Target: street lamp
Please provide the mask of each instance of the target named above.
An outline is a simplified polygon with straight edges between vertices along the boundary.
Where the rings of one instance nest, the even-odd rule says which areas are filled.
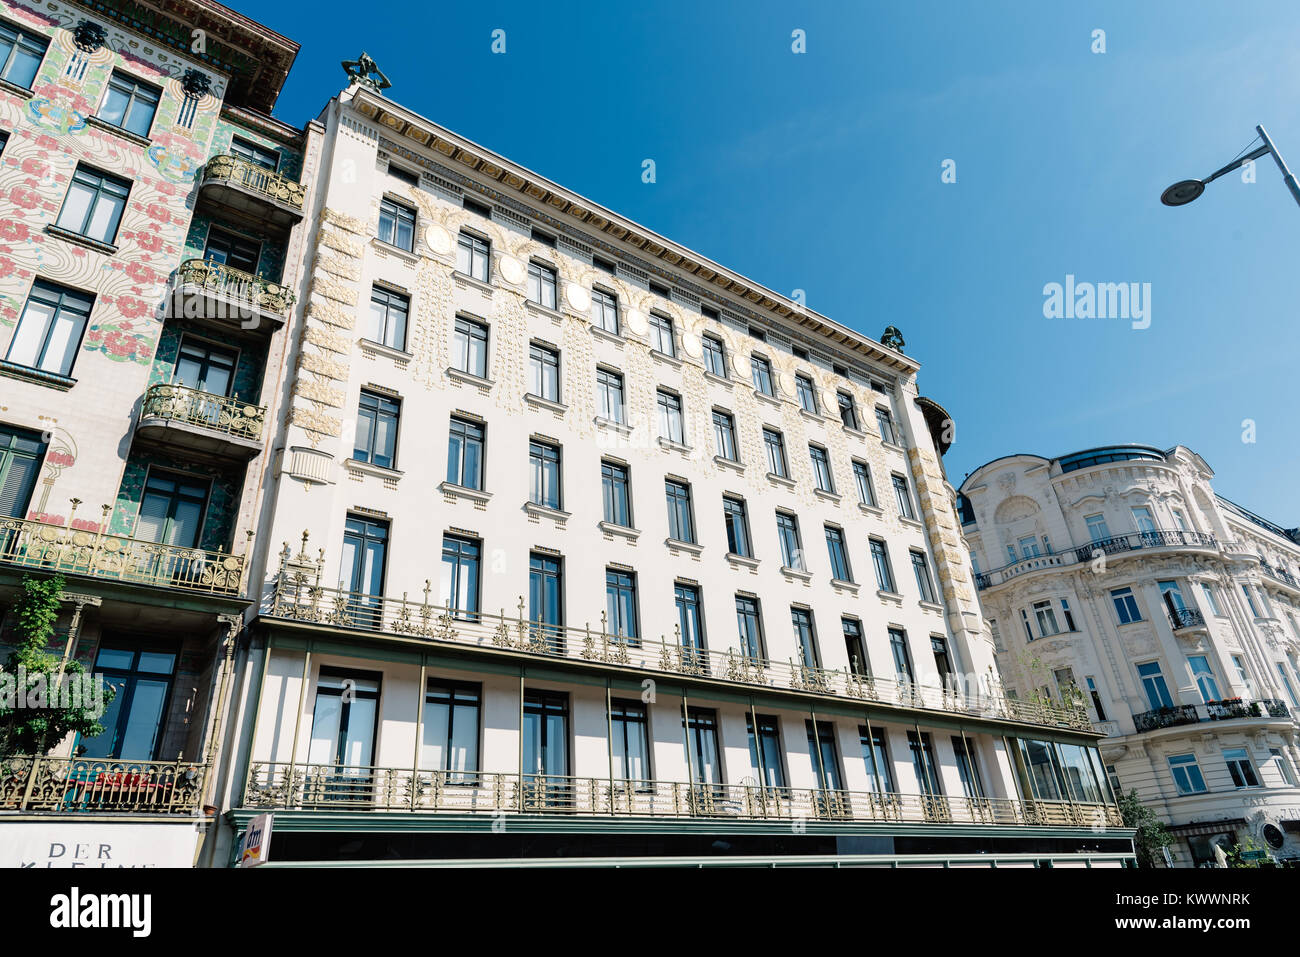
[[[1285,182],[1297,203],[1300,204],[1300,186],[1262,126],[1255,127],[1263,145],[1211,174],[1203,180],[1190,179],[1178,182],[1170,186],[1162,193],[1161,200],[1163,204],[1173,207],[1186,205],[1200,196],[1208,183],[1266,154],[1272,155],[1283,176]]]

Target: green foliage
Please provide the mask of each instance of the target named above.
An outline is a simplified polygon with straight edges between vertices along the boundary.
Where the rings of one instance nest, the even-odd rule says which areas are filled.
[[[21,594],[15,606],[17,642],[0,672],[0,680],[6,689],[14,689],[22,673],[27,689],[17,688],[17,701],[0,694],[0,755],[41,754],[73,732],[86,736],[101,734],[106,729],[98,720],[101,713],[89,696],[74,695],[62,703],[57,692],[61,667],[64,682],[84,685],[85,668],[75,660],[63,663],[61,654],[52,653],[49,648],[59,614],[64,579],[57,575],[47,580],[24,576]],[[47,708],[19,707],[24,689],[34,692],[38,688],[45,689]],[[103,689],[102,704],[110,703],[117,690],[109,685]]]
[[[1136,856],[1139,867],[1150,868],[1155,867],[1158,861],[1163,862],[1162,849],[1174,843],[1174,839],[1155,813],[1140,801],[1136,789],[1119,794],[1119,806],[1125,827],[1135,828],[1134,843]]]
[[[1252,838],[1248,837],[1244,844],[1234,844],[1231,849],[1226,851],[1226,859],[1228,868],[1267,868],[1276,866],[1274,861],[1266,854],[1258,855],[1262,849]],[[1246,852],[1253,852],[1256,856],[1250,859],[1246,858]]]

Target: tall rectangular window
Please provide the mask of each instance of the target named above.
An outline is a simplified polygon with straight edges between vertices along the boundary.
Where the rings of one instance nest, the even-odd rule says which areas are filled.
[[[409,252],[413,250],[414,241],[415,213],[414,209],[386,198],[381,199],[377,238],[381,241]]]
[[[115,240],[131,187],[129,181],[78,164],[71,181],[56,223],[57,227],[105,244],[112,244]]]
[[[835,489],[828,453],[826,449],[820,446],[810,444],[810,457],[816,488],[825,492],[834,493]]]
[[[78,736],[77,753],[88,760],[105,759],[125,761],[149,761],[158,757],[177,658],[174,652],[155,645],[140,645],[106,636],[96,655],[94,672],[118,690],[100,720],[105,732],[93,737]]]
[[[877,406],[876,411],[877,424],[881,435],[882,441],[887,444],[896,445],[898,444],[890,411],[883,407]]]
[[[400,400],[363,389],[360,393],[353,457],[356,461],[368,463],[385,468],[394,468],[396,443],[400,411]]]
[[[837,391],[837,398],[838,408],[843,427],[857,431],[860,430],[856,407],[853,397],[844,391]]]
[[[1260,612],[1250,586],[1242,583],[1241,587],[1248,606],[1253,617],[1257,618],[1261,617]]]
[[[598,328],[614,335],[620,335],[620,329],[617,299],[615,295],[602,289],[592,288],[591,321]]]
[[[716,455],[729,461],[738,461],[734,419],[732,415],[726,412],[716,409],[711,412],[715,438]]]
[[[690,487],[685,483],[672,480],[665,480],[665,487],[668,515],[670,539],[687,543],[695,543],[691,505]]]
[[[228,266],[248,274],[257,274],[262,244],[211,225],[208,231],[204,253],[204,260]]]
[[[803,556],[799,532],[797,516],[783,512],[777,512],[776,517],[783,564],[786,568],[806,571]]]
[[[787,478],[788,472],[782,434],[777,431],[766,427],[762,430],[768,468],[769,472],[780,477]]]
[[[677,394],[660,389],[657,393],[657,405],[659,420],[659,436],[678,445],[684,445],[684,434],[681,397]]]
[[[490,266],[490,244],[486,239],[463,230],[458,233],[457,262],[457,272],[484,283],[489,280]]]
[[[645,782],[651,778],[647,708],[642,702],[622,699],[610,699],[611,753],[613,763],[613,775],[616,780],[635,782]]]
[[[838,581],[849,582],[853,581],[851,569],[847,554],[847,549],[843,530],[837,526],[826,525],[824,529],[833,579]]]
[[[906,634],[902,629],[890,627],[888,631],[889,640],[897,678],[901,682],[911,682],[915,680]]]
[[[1168,755],[1168,764],[1176,785],[1177,790],[1180,795],[1188,795],[1207,792],[1207,788],[1196,758],[1194,754]]]
[[[726,530],[729,554],[744,557],[752,557],[745,504],[743,500],[729,496],[724,496],[723,501],[724,519]]]
[[[953,735],[951,741],[956,756],[958,773],[965,797],[971,800],[981,799],[985,796],[979,771],[976,753],[969,740],[961,736]]]
[[[0,77],[22,88],[29,89],[36,75],[48,45],[48,40],[42,37],[12,26],[7,23],[0,23]]]
[[[1087,676],[1085,680],[1090,699],[1094,709],[1095,715],[1098,721],[1103,721],[1107,720],[1105,712],[1094,676]]]
[[[614,568],[606,568],[606,615],[605,630],[607,634],[626,639],[633,644],[638,637],[638,620],[636,579],[634,573]]]
[[[1193,655],[1186,657],[1204,703],[1219,701],[1221,697],[1213,670],[1206,655]]]
[[[799,607],[792,607],[791,612],[793,630],[797,648],[799,652],[801,661],[806,668],[819,668],[819,659],[812,611],[808,609]]]
[[[813,721],[805,721],[809,751],[812,759],[814,775],[821,789],[831,791],[843,790],[843,785],[834,738],[834,726],[832,722],[818,720],[814,726]]]
[[[907,734],[915,776],[920,793],[929,796],[937,796],[943,794],[930,733],[922,732],[908,731]]]
[[[448,449],[447,483],[471,489],[482,490],[485,429],[482,425],[468,420],[452,417],[450,421]]]
[[[1214,588],[1208,583],[1202,582],[1201,587],[1207,606],[1213,615],[1217,616],[1221,616],[1222,612],[1220,608]]]
[[[857,490],[861,504],[871,507],[876,507],[876,502],[869,467],[865,462],[855,460],[852,464]]]
[[[349,593],[348,610],[354,623],[363,627],[375,628],[380,624],[382,614],[380,597],[383,593],[386,568],[386,554],[389,531],[389,522],[349,514],[346,519],[341,565],[339,577]]]
[[[531,552],[529,571],[529,620],[538,635],[552,652],[562,651],[562,636],[565,620],[563,558],[548,553]]]
[[[557,274],[555,269],[547,265],[536,262],[530,262],[528,267],[527,296],[529,300],[545,308],[552,310],[556,309],[556,302]]]
[[[721,779],[721,772],[719,755],[717,714],[715,710],[690,707],[682,721],[692,782],[700,784],[719,784]]]
[[[94,301],[92,295],[37,279],[33,284],[8,350],[6,360],[15,364],[69,377]]]
[[[1288,674],[1286,666],[1281,662],[1275,662],[1276,667],[1283,687],[1292,706],[1296,708],[1300,708],[1300,697]]]
[[[1173,707],[1173,701],[1162,673],[1158,662],[1152,661],[1137,665],[1138,674],[1152,710]]]
[[[1092,542],[1095,543],[1105,541],[1110,538],[1110,533],[1105,519],[1102,514],[1099,513],[1085,516],[1085,522]]]
[[[409,296],[377,286],[372,286],[368,324],[364,335],[366,339],[398,350],[404,350],[406,343],[406,329],[410,306]]]
[[[795,377],[797,400],[802,410],[815,415],[819,412],[815,388],[811,378],[807,374],[799,373]]]
[[[754,597],[737,595],[735,599],[739,642],[742,653],[752,660],[761,660],[764,655],[764,647],[759,600]]]
[[[561,452],[558,446],[538,441],[530,441],[529,449],[530,467],[530,501],[534,504],[556,510],[562,508],[561,473]]]
[[[705,647],[700,591],[697,586],[678,582],[674,584],[674,597],[682,647],[696,651],[702,651]]]
[[[951,656],[949,652],[946,638],[941,635],[931,635],[931,648],[936,670],[945,688],[950,687],[954,674],[954,670]]]
[[[1110,593],[1120,624],[1128,624],[1142,620],[1135,596],[1131,587],[1126,586],[1118,589],[1112,589]]]
[[[891,794],[895,792],[895,788],[885,729],[877,727],[868,729],[865,725],[859,727],[860,742],[871,790],[877,794]]]
[[[671,318],[655,313],[650,313],[650,339],[652,349],[664,355],[672,357],[676,355],[673,324]]]
[[[1223,755],[1234,785],[1238,789],[1259,786],[1259,781],[1247,750],[1243,748],[1223,749]]]
[[[488,330],[486,325],[463,317],[456,317],[453,338],[453,362],[456,369],[479,378],[487,378],[487,352]]]
[[[1033,608],[1041,637],[1048,637],[1058,634],[1060,630],[1053,607],[1050,600],[1044,600],[1033,603]]]
[[[626,466],[602,460],[602,489],[604,522],[623,527],[631,527],[629,484],[629,474]]]
[[[124,73],[114,70],[109,78],[106,94],[98,116],[105,122],[142,137],[147,136],[152,125],[162,92],[156,87],[143,83]]]
[[[721,340],[714,336],[705,334],[701,338],[705,371],[721,378],[728,378],[726,370],[725,349]]]
[[[933,603],[937,600],[926,557],[921,551],[911,550],[910,557],[921,601]]]
[[[479,771],[479,728],[482,691],[480,685],[429,678],[425,692],[420,769],[449,772],[448,783],[473,783],[468,774]]]
[[[477,620],[479,609],[481,555],[482,547],[480,541],[462,536],[444,535],[442,549],[442,560],[440,574],[440,596],[443,606],[449,610],[454,617],[470,620]]]
[[[603,418],[615,423],[623,424],[625,411],[624,401],[623,378],[619,373],[597,368],[597,392],[599,415]]]
[[[1144,533],[1154,533],[1156,529],[1154,518],[1150,509],[1144,506],[1136,506],[1131,508],[1131,512],[1137,532]]]
[[[21,518],[26,516],[30,501],[47,445],[39,433],[15,429],[0,424],[0,517]],[[0,537],[0,548],[4,548],[4,539]]]
[[[537,810],[571,805],[573,797],[567,778],[570,770],[569,749],[570,728],[568,695],[561,692],[527,689],[523,697],[523,743],[522,754],[526,793]]]
[[[775,396],[774,380],[771,365],[768,359],[757,355],[751,355],[751,364],[752,381],[755,389],[761,394],[771,397]]]
[[[279,150],[269,149],[238,137],[232,137],[228,153],[253,165],[273,172],[278,170],[281,158]]]
[[[746,720],[752,776],[765,788],[782,788],[786,786],[781,751],[778,719],[774,716],[747,714]],[[755,730],[755,718],[757,722],[757,734]]]
[[[906,478],[896,473],[891,476],[892,483],[900,516],[905,519],[915,519],[915,513]]]
[[[869,661],[866,651],[861,622],[855,618],[843,617],[842,622],[842,630],[845,643],[846,655],[850,665],[850,669],[853,674],[864,677],[870,676],[870,668]]]
[[[192,477],[184,473],[150,467],[142,496],[135,536],[146,541],[185,548],[198,547],[203,521],[208,502],[210,482]]]
[[[529,393],[552,402],[559,402],[560,391],[559,386],[559,353],[555,350],[533,342],[530,346],[529,371]]]
[[[869,540],[874,569],[879,589],[886,592],[896,593],[892,571],[889,560],[886,543],[879,539],[873,538]]]

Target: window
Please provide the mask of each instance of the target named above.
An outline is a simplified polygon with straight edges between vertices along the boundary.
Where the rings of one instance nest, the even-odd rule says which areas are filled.
[[[142,137],[147,136],[152,125],[160,97],[160,90],[118,71],[113,71],[108,82],[106,95],[98,115],[105,122]]]
[[[941,635],[931,635],[931,648],[937,674],[945,688],[951,688],[955,675],[951,657],[947,645],[946,638]]]
[[[837,391],[837,401],[842,425],[846,428],[858,431],[859,427],[858,417],[855,403],[853,397],[844,391]]]
[[[712,414],[716,453],[719,457],[733,462],[738,461],[736,445],[734,418],[731,414],[715,409]]]
[[[859,726],[859,737],[870,785],[872,791],[878,794],[892,794],[895,790],[891,761],[889,757],[886,731],[880,727],[870,729],[866,726]]]
[[[553,249],[557,248],[557,238],[553,235],[542,232],[535,228],[531,228],[530,233],[531,239],[543,245]]]
[[[819,661],[813,617],[811,610],[799,607],[792,607],[791,612],[793,631],[802,664],[809,668],[819,668]]]
[[[529,393],[552,402],[559,402],[559,355],[556,350],[533,342],[530,346],[529,371]]]
[[[666,300],[671,300],[671,290],[667,287],[652,281],[648,283],[650,294]]]
[[[776,517],[783,564],[785,568],[807,571],[804,563],[798,527],[798,520],[794,515],[782,512],[777,512]]]
[[[1020,612],[1022,618],[1022,622],[1026,635],[1027,641],[1032,642],[1035,638],[1030,625],[1027,612],[1022,608]]]
[[[721,779],[719,756],[717,719],[716,712],[710,709],[688,708],[682,722],[692,783],[717,784]]]
[[[443,539],[440,581],[440,596],[442,604],[454,617],[474,621],[478,619],[481,563],[481,541],[459,536],[445,535]]]
[[[1202,697],[1203,702],[1208,703],[1220,700],[1220,694],[1214,674],[1206,655],[1194,655],[1187,658],[1192,673]]]
[[[764,646],[761,622],[759,600],[755,597],[737,595],[735,599],[739,640],[742,653],[752,660],[761,660],[764,654]]]
[[[19,518],[25,517],[47,445],[38,433],[0,426],[0,517]],[[5,547],[7,537],[0,537],[0,547]]]
[[[367,340],[398,350],[404,350],[406,343],[406,329],[410,306],[410,300],[408,296],[373,285],[370,303],[369,323],[364,335]]]
[[[1067,598],[1061,598],[1060,602],[1065,622],[1066,630],[1072,632],[1077,630]]]
[[[1224,749],[1223,755],[1235,788],[1259,787],[1259,783],[1255,770],[1246,749],[1242,748]]]
[[[209,261],[223,264],[246,273],[252,274],[257,272],[261,249],[261,244],[213,226],[209,230],[205,247],[204,258]]]
[[[610,717],[612,737],[611,755],[613,762],[613,776],[619,780],[636,782],[647,781],[651,778],[648,737],[648,719],[646,706],[640,702],[613,698],[610,703]]]
[[[877,406],[876,411],[877,422],[882,440],[885,444],[897,445],[895,433],[891,414],[889,410],[883,407]]]
[[[1179,529],[1185,532],[1190,530],[1184,514],[1181,510],[1175,508],[1171,510],[1176,523]]]
[[[533,504],[556,510],[561,509],[561,452],[558,446],[534,440],[529,444],[530,472],[530,500]]]
[[[462,230],[458,236],[457,259],[456,270],[462,274],[481,282],[489,281],[490,243],[480,236]],[[530,267],[530,287],[531,283],[531,265]]]
[[[670,357],[675,356],[675,341],[672,320],[665,316],[654,313],[650,313],[650,339],[652,349]]]
[[[876,501],[869,466],[864,462],[854,460],[852,466],[857,490],[861,504],[871,507],[876,507]]]
[[[891,478],[900,516],[905,519],[915,520],[915,515],[906,478],[901,475],[894,473]]]
[[[597,369],[597,386],[599,413],[601,417],[615,423],[624,424],[624,419],[623,379],[621,374],[603,369]]]
[[[450,772],[449,783],[473,783],[466,773],[479,771],[479,729],[481,702],[481,686],[430,678],[426,684],[420,769]]]
[[[610,275],[616,274],[616,266],[614,262],[595,256],[593,259],[593,265],[598,269]]]
[[[386,552],[389,535],[389,522],[349,514],[346,518],[339,578],[349,593],[348,612],[353,622],[360,625],[374,627],[378,625],[382,614],[380,597],[383,593],[386,568]]]
[[[896,593],[892,571],[888,557],[887,546],[883,540],[871,538],[869,543],[878,586],[881,591]]]
[[[571,805],[573,798],[569,783],[565,780],[569,773],[569,717],[568,694],[529,689],[523,695],[523,741],[522,756],[526,787],[530,798],[539,809]]]
[[[29,89],[36,75],[48,45],[48,40],[4,23],[0,23],[0,77],[20,87]]]
[[[1040,637],[1048,637],[1058,634],[1060,630],[1050,599],[1033,603],[1033,609],[1038,624]]]
[[[796,396],[800,406],[805,411],[812,414],[818,414],[818,406],[815,388],[811,379],[807,374],[799,373],[795,375],[796,389]]]
[[[487,376],[487,350],[488,330],[486,325],[458,316],[455,321],[453,340],[453,362],[456,369],[485,380]]]
[[[1178,582],[1171,580],[1157,582],[1163,600],[1172,613],[1185,610],[1186,606]]]
[[[678,619],[681,647],[699,652],[705,649],[700,591],[697,586],[680,583],[674,583],[674,596]],[[707,667],[707,659],[701,658],[695,663]]]
[[[1242,584],[1242,589],[1248,606],[1253,616],[1257,619],[1261,617],[1259,609],[1255,601],[1252,591],[1248,585]]]
[[[484,204],[474,201],[467,196],[462,198],[462,206],[464,210],[484,219],[491,219],[491,208]]]
[[[233,137],[229,149],[229,153],[253,165],[273,172],[279,169],[280,155],[278,150],[265,148],[238,137]],[[393,172],[394,168],[390,166],[388,171]]]
[[[727,378],[725,355],[725,349],[721,340],[711,335],[706,335],[701,337],[705,371],[721,378]]]
[[[825,492],[834,493],[835,489],[827,449],[816,445],[809,445],[810,455],[816,488]]]
[[[902,629],[890,627],[888,631],[889,640],[897,678],[901,682],[911,682],[915,680],[909,651],[907,645],[906,633]]]
[[[788,478],[788,472],[782,435],[778,431],[765,427],[762,431],[769,472],[783,478]]]
[[[1127,624],[1143,620],[1142,619],[1132,588],[1128,586],[1112,590],[1110,592],[1120,624]]]
[[[158,757],[162,727],[165,721],[177,656],[174,652],[123,642],[105,636],[96,655],[94,672],[103,675],[105,682],[116,688],[116,694],[99,720],[105,731],[94,737],[80,737],[77,752],[82,758],[130,761],[148,761]]]
[[[617,299],[613,294],[598,288],[592,288],[591,321],[596,327],[617,336],[620,332]]]
[[[70,376],[94,300],[91,295],[37,279],[33,284],[8,350],[6,360],[15,364],[63,376]]]
[[[1136,528],[1141,533],[1153,533],[1156,529],[1154,520],[1150,509],[1142,506],[1132,507],[1131,511]]]
[[[601,461],[604,522],[623,527],[631,527],[629,484],[629,474],[626,466],[607,461]]]
[[[612,568],[606,568],[606,617],[605,628],[607,634],[627,639],[633,644],[638,637],[636,580],[634,573]]]
[[[1158,662],[1138,663],[1137,668],[1142,684],[1152,710],[1173,707],[1173,702]]]
[[[1085,516],[1085,520],[1092,542],[1096,543],[1104,541],[1110,538],[1110,534],[1107,524],[1103,515],[1099,514]]]
[[[530,556],[529,599],[529,620],[551,651],[560,651],[562,633],[564,625],[564,593],[563,558],[546,553],[532,552]]]
[[[909,731],[907,735],[919,792],[924,795],[935,796],[941,795],[942,791],[930,733]]]
[[[681,398],[677,394],[662,390],[657,390],[657,404],[659,419],[659,433],[661,437],[678,445],[684,445],[684,436]]]
[[[729,554],[744,557],[752,557],[745,504],[743,500],[724,495],[723,506]]]
[[[1222,616],[1222,612],[1218,602],[1216,593],[1211,585],[1203,582],[1201,586],[1206,603],[1214,616]]]
[[[935,603],[936,597],[933,583],[928,568],[926,557],[922,552],[911,550],[910,554],[911,562],[918,588],[921,601]]]
[[[1297,787],[1296,777],[1290,764],[1280,750],[1270,747],[1268,763],[1272,764],[1285,784],[1291,787]]]
[[[666,479],[665,486],[669,525],[669,538],[680,542],[695,543],[691,508],[690,487],[685,483]]]
[[[484,426],[470,421],[454,417],[450,421],[448,452],[447,482],[465,488],[482,490],[484,447]]]
[[[817,721],[815,725],[812,720],[805,721],[809,751],[812,757],[813,769],[820,789],[838,791],[844,788],[834,741],[834,724],[827,721]]]
[[[360,396],[353,456],[356,461],[368,463],[385,468],[393,468],[400,410],[400,402],[396,399],[363,389]]]
[[[1231,659],[1240,681],[1249,691],[1250,688],[1250,678],[1243,659],[1241,655],[1233,654]]]
[[[843,529],[828,524],[825,528],[825,535],[831,566],[832,578],[839,581],[848,582],[853,582],[851,569],[847,556],[847,552]]]
[[[1087,676],[1085,680],[1091,701],[1098,721],[1103,721],[1107,720],[1105,711],[1102,705],[1100,694],[1093,676]]]
[[[528,267],[527,296],[530,301],[543,307],[552,310],[556,309],[556,301],[557,274],[555,268],[536,262],[530,262]],[[486,274],[486,266],[481,270]]]
[[[843,617],[842,622],[842,629],[846,650],[846,656],[853,674],[864,677],[870,677],[870,666],[864,643],[861,622],[856,618]]]
[[[1275,662],[1276,667],[1280,677],[1282,685],[1292,706],[1296,708],[1300,708],[1300,698],[1297,697],[1297,692],[1287,672],[1286,666],[1281,662]]]
[[[974,748],[966,737],[954,735],[951,740],[956,758],[958,772],[965,797],[972,800],[982,799],[984,795]]]
[[[1179,795],[1188,795],[1207,792],[1208,790],[1194,754],[1168,755],[1168,763]]]
[[[111,244],[115,240],[130,189],[130,182],[116,177],[101,173],[79,164],[74,173],[56,223],[57,227],[102,243]]]
[[[771,788],[785,788],[785,782],[780,741],[778,720],[775,716],[746,714],[746,721],[752,774],[762,787]],[[757,722],[757,736],[755,732],[755,718]]]
[[[411,208],[384,197],[381,201],[377,238],[381,241],[409,252],[413,250],[415,218],[415,211]]]
[[[755,389],[760,393],[771,397],[775,397],[775,391],[772,370],[769,360],[761,356],[752,355],[751,362],[752,381]]]

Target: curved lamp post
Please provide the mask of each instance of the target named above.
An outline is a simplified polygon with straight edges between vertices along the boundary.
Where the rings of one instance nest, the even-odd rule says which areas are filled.
[[[1284,180],[1297,204],[1300,204],[1300,186],[1262,126],[1256,126],[1257,132],[1263,142],[1262,146],[1214,172],[1203,180],[1190,179],[1177,182],[1166,189],[1161,196],[1162,203],[1168,206],[1183,206],[1198,198],[1204,191],[1206,185],[1218,178],[1266,154],[1272,155],[1283,176]]]

